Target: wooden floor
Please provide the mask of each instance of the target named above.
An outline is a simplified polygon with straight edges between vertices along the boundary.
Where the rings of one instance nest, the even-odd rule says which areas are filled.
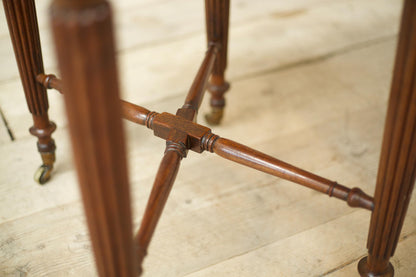
[[[291,0],[232,0],[228,79],[233,83],[227,97],[228,106],[223,124],[212,129],[218,134],[267,152],[279,158],[350,187],[358,186],[373,195],[402,2],[394,0]],[[357,276],[356,264],[366,253],[366,240],[370,215],[368,211],[349,208],[345,203],[299,186],[226,161],[207,152],[201,155],[190,153],[184,161],[145,261],[145,276]],[[33,174],[40,162],[35,139],[27,132],[32,123],[24,99],[3,13],[0,12],[0,107],[15,140],[11,140],[5,124],[0,125],[0,276],[96,276],[95,269],[71,156],[67,126],[61,97],[57,92],[50,91],[50,116],[59,126],[54,136],[58,148],[56,170],[52,180],[43,187],[33,182]],[[115,8],[123,98],[154,110],[174,112],[181,104],[205,51],[203,1],[169,0],[121,0],[114,1]],[[148,129],[127,123],[129,163],[135,226],[139,225],[155,173],[164,148],[164,141],[154,137]],[[415,197],[411,202],[397,251],[392,261],[398,277],[416,276],[416,202]],[[37,1],[45,63],[48,74],[56,71],[47,15],[48,1]],[[206,99],[198,120],[205,125],[203,116],[208,106]]]

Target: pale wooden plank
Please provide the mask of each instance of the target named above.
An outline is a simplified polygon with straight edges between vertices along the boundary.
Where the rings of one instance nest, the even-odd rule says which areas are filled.
[[[348,2],[337,2],[333,4],[315,8],[300,15],[286,18],[266,17],[241,27],[237,26],[231,30],[230,59],[230,68],[228,74],[232,80],[260,72],[281,68],[294,63],[315,58],[354,45],[360,45],[368,41],[396,34],[399,11],[400,7],[399,3],[382,5],[375,1],[370,1],[366,4],[356,1]],[[125,53],[120,55],[122,84],[125,99],[137,103],[143,104],[148,103],[149,107],[160,110],[157,104],[162,98],[173,97],[179,94],[184,95],[192,80],[203,54],[203,48],[205,36],[201,34],[190,38],[172,42],[153,47]],[[0,84],[0,102],[3,103],[6,115],[10,118],[10,124],[16,132],[16,137],[23,137],[28,135],[26,126],[30,126],[30,119],[25,110],[16,109],[17,105],[21,105],[24,101],[21,91],[21,84],[17,81]],[[66,121],[61,112],[61,104],[51,99],[51,118],[61,125]],[[173,110],[183,102],[179,102],[169,109]],[[232,90],[228,95],[239,94],[236,90]],[[360,18],[353,22],[351,18]]]
[[[192,271],[199,267],[203,268],[222,260],[224,253],[233,257],[253,248],[266,245],[274,240],[280,241],[288,236],[290,246],[298,242],[297,248],[307,247],[313,244],[305,256],[307,257],[322,247],[320,243],[336,236],[321,228],[309,234],[304,234],[302,239],[292,237],[299,233],[337,218],[348,210],[342,206],[329,202],[320,195],[294,201],[292,197],[300,194],[289,194],[292,185],[287,186],[278,183],[271,185],[260,185],[258,189],[228,191],[220,188],[214,201],[209,205],[194,197],[190,203],[176,198],[177,190],[170,201],[158,230],[147,261],[147,276],[181,276],[187,271]],[[14,221],[2,226],[2,239],[7,247],[2,248],[4,256],[13,256],[13,265],[17,261],[18,267],[11,266],[10,260],[3,266],[5,274],[15,272],[20,265],[31,264],[25,268],[29,274],[51,276],[55,274],[67,274],[71,276],[88,275],[92,270],[88,239],[81,223],[82,214],[78,205],[71,204],[32,215],[31,222],[36,222],[35,226],[27,222],[27,218]],[[340,254],[333,260],[329,254],[337,253],[343,248],[348,254],[353,244],[355,250],[347,258],[353,256],[356,251],[364,251],[363,243],[369,216],[368,212],[363,211],[359,219],[351,218],[333,223],[329,230],[335,229],[349,235],[341,241],[342,245],[333,242],[328,247],[336,247],[329,253],[318,252],[321,260],[328,259],[329,266],[319,268],[325,270],[345,260],[345,256]],[[282,268],[269,259],[264,260],[266,255],[260,255],[259,268],[265,268],[265,275],[255,276],[269,276]],[[227,271],[228,276],[247,276],[238,271],[239,266],[217,266]],[[274,256],[277,260],[286,261],[287,257],[282,258],[278,256],[291,249],[284,245]],[[292,275],[293,270],[282,276],[312,276],[307,274],[299,275]],[[233,229],[222,221],[234,222]],[[306,238],[315,238],[309,245],[305,243]],[[305,258],[296,251],[292,257]],[[58,256],[65,259],[65,263],[58,263]],[[210,271],[205,276],[219,276]],[[38,224],[48,226],[47,230],[40,228]],[[231,253],[239,247],[243,252]],[[184,183],[180,181],[175,187],[180,188]],[[415,226],[415,219],[414,215],[410,226]],[[357,232],[350,235],[350,228]],[[404,235],[409,232],[405,228]],[[357,242],[357,234],[361,236]],[[362,227],[356,229],[357,224]],[[38,259],[45,256],[45,260]],[[278,200],[275,195],[280,195]],[[365,216],[365,222],[361,219]],[[24,252],[30,250],[28,254]]]
[[[0,103],[2,103],[3,112],[8,120],[9,126],[13,130],[16,139],[27,138],[32,137],[28,130],[33,124],[32,116],[29,111],[25,99],[22,85],[19,80],[2,83],[0,85]],[[63,99],[62,95],[56,92],[51,90],[48,95],[49,101],[49,113],[50,119],[56,123],[59,128],[66,128],[67,123],[65,113]]]
[[[224,161],[219,163],[210,159],[208,165],[204,163],[190,167],[187,160],[173,192],[160,225],[147,263],[149,276],[174,276],[203,267],[224,258],[257,246],[269,242],[277,237],[283,237],[334,218],[350,210],[336,200],[327,202],[326,197],[295,186],[286,182],[277,181],[250,170],[239,170],[239,167]],[[27,272],[36,276],[41,272],[47,275],[71,272],[72,277],[90,272],[83,261],[90,255],[86,236],[81,236],[85,249],[77,249],[76,255],[71,255],[73,245],[67,243],[80,236],[80,211],[74,210],[78,204],[57,206],[1,225],[1,241],[9,241],[3,255],[13,255],[13,263],[9,261],[2,266],[8,272],[14,272],[15,266],[31,262]],[[150,187],[151,178],[138,182],[134,182],[135,211],[140,215]],[[325,167],[331,151],[324,152],[314,160],[319,165]],[[314,147],[310,147],[306,152],[304,148],[290,153],[289,158],[293,158],[303,152],[307,158],[314,152]],[[36,222],[36,226],[48,226],[48,233],[56,233],[56,237],[47,237],[44,229],[34,230],[35,226],[27,222]],[[218,256],[218,238],[221,238],[221,244],[228,246]],[[285,139],[277,141],[279,148],[286,148]],[[62,264],[57,263],[57,252],[66,261]],[[286,223],[283,228],[272,219],[279,219]],[[224,223],[222,219],[236,223],[232,228]],[[46,240],[45,248],[36,249],[37,242],[41,244]],[[342,172],[341,168],[327,168],[331,172]],[[51,256],[56,258],[46,260],[33,258],[41,256],[46,258]],[[218,175],[227,180],[226,184],[218,181]],[[324,205],[331,211],[320,214]],[[245,238],[254,234],[253,239],[245,243]],[[301,217],[301,221],[293,220],[294,214]],[[185,266],[178,267],[181,261],[188,261]],[[184,247],[180,254],[176,253],[179,246]],[[30,249],[30,255],[22,254],[26,249]],[[59,213],[53,216],[45,216],[44,213],[51,214]],[[201,246],[201,239],[205,242]],[[200,176],[205,178],[199,181]],[[13,241],[9,242],[12,235]]]
[[[138,1],[130,0],[128,1],[111,1],[115,6],[116,15],[115,18],[116,32],[119,49],[123,51],[134,48],[138,48],[156,43],[165,43],[173,39],[179,39],[182,37],[191,35],[196,32],[200,33],[204,31],[204,0],[197,1],[177,0],[166,1],[162,0],[156,1],[147,0],[143,1]],[[271,12],[276,15],[288,16],[288,14],[295,13],[300,9],[305,9],[314,5],[325,3],[325,0],[298,0],[289,2],[268,0],[262,5],[258,5],[249,0],[239,0],[233,1],[232,8],[236,15],[231,18],[231,25],[254,20],[266,13]],[[52,70],[55,63],[53,59],[50,34],[48,22],[48,11],[49,1],[37,1],[38,18],[40,27],[41,40],[43,44],[44,60],[47,69]],[[0,59],[6,64],[13,64],[14,60],[11,51],[4,12],[0,12]],[[12,67],[7,70],[0,69],[0,81],[17,78],[17,68]]]
[[[298,165],[350,186],[359,185],[371,194],[374,181],[394,47],[393,39],[366,45],[364,38],[357,48],[324,61],[284,70],[285,64],[278,64],[276,72],[265,74],[271,67],[263,68],[261,62],[268,64],[273,49],[257,53],[259,60],[252,73],[261,76],[233,83],[233,93],[229,94],[229,105],[224,125],[214,129],[217,133],[249,144]],[[218,159],[208,153],[198,157],[192,153],[185,161],[150,250],[150,254],[145,264],[147,276],[182,276],[187,273],[206,274],[219,267],[207,268],[211,265],[224,262],[231,276],[243,276],[240,263],[233,263],[233,256],[248,255],[260,247],[269,249],[262,253],[272,254],[255,259],[248,258],[247,266],[266,269],[260,273],[275,272],[275,257],[282,263],[294,261],[278,254],[284,252],[277,243],[302,250],[305,238],[311,234],[318,242],[328,238],[335,238],[333,229],[352,228],[344,218],[354,218],[352,211],[342,203],[297,186]],[[1,203],[6,209],[0,209],[1,275],[10,276],[26,273],[30,276],[93,276],[95,273],[78,198],[77,187],[69,155],[64,115],[53,114],[62,128],[54,134],[58,141],[58,154],[57,173],[46,189],[29,183],[37,163],[35,140],[26,135],[30,123],[30,116],[24,108],[19,111],[15,107],[26,107],[12,97],[9,102],[15,101],[9,110],[22,130],[18,142],[10,147],[0,147],[0,163]],[[163,142],[149,135],[149,131],[127,123],[129,142],[129,157],[137,227],[163,147]],[[173,111],[183,100],[176,93],[190,85],[184,81],[178,81],[178,87],[172,81],[164,94],[160,93],[149,106],[161,111]],[[313,268],[320,274],[339,268],[347,260],[340,253],[332,259],[330,246],[338,250],[340,246],[335,243],[318,253],[326,259],[324,268]],[[359,234],[361,243],[354,243],[357,237],[345,238],[342,249],[348,257],[364,255],[367,226]],[[386,37],[394,33],[392,20],[373,10],[376,15],[372,20],[387,20],[380,25],[369,21],[374,28],[390,24],[387,28]],[[311,260],[295,251],[288,255],[297,257],[296,264],[312,267]],[[53,104],[52,113],[61,113],[60,95],[56,95]],[[152,74],[170,75],[171,68],[155,67]],[[138,94],[143,90],[137,86],[127,97],[148,101]],[[300,53],[287,50],[286,54],[310,58],[309,54],[314,52]],[[249,36],[254,34],[254,23],[232,29],[252,30]],[[386,0],[394,14],[400,3]],[[416,226],[413,214],[405,233]],[[309,254],[314,256],[316,245],[307,244]],[[304,17],[305,13],[298,12],[297,16],[288,17],[283,21]],[[245,75],[237,70],[232,79],[237,80]],[[291,267],[287,276],[310,276],[303,273],[292,275]],[[180,72],[188,77],[192,75],[190,70]],[[408,247],[405,253],[411,255],[414,248]],[[406,265],[413,261],[398,258]],[[4,87],[17,86],[9,81]],[[167,65],[172,59],[165,53]],[[348,48],[344,42],[338,50]],[[132,59],[142,51],[131,53]],[[173,65],[185,63],[178,59]],[[163,59],[152,65],[162,65]],[[170,47],[175,44],[160,42]],[[28,118],[27,123],[22,122],[21,118]],[[247,136],[247,130],[256,135]],[[285,18],[283,13],[274,17]],[[323,21],[337,23],[335,19],[331,20]],[[139,74],[130,77],[138,79]],[[360,215],[358,222],[364,222]],[[359,21],[354,26],[359,29]]]
[[[245,253],[209,267],[203,270],[187,275],[191,277],[210,276],[321,276],[331,269],[340,267],[347,262],[354,261],[365,254],[365,244],[369,222],[369,214],[364,211],[357,211],[328,222],[317,227],[284,239],[277,241],[266,246],[260,246],[257,250]],[[412,234],[416,231],[416,222],[415,213],[411,213],[408,217],[402,233],[402,237]],[[410,209],[415,206],[415,201],[413,201]],[[358,276],[356,272],[348,276]],[[400,276],[413,276],[411,275],[397,275]],[[409,251],[414,252],[414,249]]]
[[[406,235],[402,236],[395,254],[391,261],[394,266],[395,272],[395,276],[406,277],[413,277],[416,270],[416,263],[414,262],[414,258],[416,255],[416,234],[414,230],[413,233]],[[354,275],[357,271],[357,266],[358,260],[357,260],[335,271],[328,274],[322,276],[329,277],[349,277]]]
[[[337,151],[337,154],[328,154],[326,164],[351,157],[354,162],[367,159],[361,166],[368,167],[375,172],[376,164],[365,154],[379,151],[378,145],[383,121],[378,119],[383,117],[394,45],[392,41],[359,51],[353,52],[316,64],[246,80],[235,82],[233,88],[239,94],[230,94],[230,105],[223,125],[213,130],[220,135],[237,140],[286,159],[285,151],[274,151],[277,138],[282,137],[293,144],[286,145],[289,150],[300,146],[303,150],[309,144],[315,146],[323,144],[320,150],[325,149],[328,144]],[[8,220],[50,207],[56,203],[65,200],[62,204],[77,200],[78,196],[74,190],[73,178],[69,147],[64,122],[58,122],[59,129],[54,136],[58,146],[56,172],[55,176],[47,186],[38,192],[39,188],[35,186],[32,175],[40,161],[35,146],[35,139],[30,136],[0,148],[0,154],[6,158],[0,160],[1,169],[13,164],[23,174],[15,174],[14,170],[8,171],[0,176],[1,182],[9,185],[1,187],[0,196],[4,204],[11,205],[16,202],[26,204],[17,208],[13,214],[6,212],[0,215],[3,220]],[[130,170],[134,182],[152,176],[156,170],[164,143],[151,135],[151,131],[141,126],[127,124],[129,140]],[[173,107],[178,106],[182,101],[182,96],[156,104],[160,109],[174,111]],[[293,156],[288,161],[300,166],[306,166],[310,170],[316,170],[306,161]],[[343,72],[332,70],[342,65],[349,70],[348,79]],[[378,80],[379,87],[372,89],[367,79]],[[296,143],[294,137],[304,137],[307,133],[309,140]],[[366,114],[370,119],[361,122],[357,120],[360,114]],[[363,75],[358,72],[353,74],[355,68],[360,68],[362,72],[368,72],[372,75]],[[366,56],[370,62],[362,65],[361,56]],[[24,201],[28,192],[34,197],[29,201]],[[61,95],[51,94],[58,101],[62,100]],[[28,112],[25,117],[29,126],[31,118]],[[44,199],[55,194],[58,200]],[[247,136],[247,129],[251,131],[256,136]],[[332,173],[329,177],[344,179]],[[332,131],[324,136],[321,132],[326,133],[329,127]],[[15,199],[7,197],[11,194],[17,195]],[[65,175],[67,171],[71,171],[71,177]],[[277,108],[270,103],[280,103]],[[305,86],[315,91],[304,90]],[[368,98],[375,94],[371,102]],[[374,130],[369,133],[362,130]],[[142,169],[135,174],[137,168]],[[189,163],[195,163],[191,158]]]
[[[0,145],[6,143],[8,143],[10,140],[10,138],[8,134],[7,129],[1,121],[0,124]]]
[[[396,34],[400,4],[383,6],[379,3],[371,2],[367,5],[363,5],[362,1],[353,2],[336,2],[323,6],[319,6],[299,15],[285,18],[265,17],[249,23],[231,28],[230,35],[229,68],[226,75],[232,80],[252,74],[287,66],[287,65],[314,58],[354,45]],[[138,51],[135,55],[121,53],[120,58],[125,97],[139,103],[156,102],[162,97],[182,93],[189,87],[202,56],[202,50],[205,43],[205,34]],[[360,23],[352,24],[352,18],[360,18]],[[167,72],[163,77],[159,72]]]
[[[190,158],[186,159],[159,226],[145,265],[147,276],[178,276],[198,270],[273,242],[278,241],[340,217],[352,211],[337,200],[328,201],[326,197],[296,186],[213,157],[207,154],[198,158],[190,153]],[[359,57],[379,57],[380,52],[388,52],[395,44],[390,42],[340,56],[321,63],[264,76],[236,83],[236,89],[241,89],[240,103],[251,102],[250,95],[254,93],[249,83],[280,82],[282,86],[290,87],[299,81],[299,76],[310,76],[302,81],[304,85],[311,86],[308,82],[318,82],[323,92],[316,94],[320,101],[303,104],[301,99],[310,100],[306,95],[311,93],[300,86],[282,93],[290,93],[285,97],[295,96],[293,100],[281,104],[306,109],[305,114],[298,110],[282,110],[279,114],[268,102],[286,98],[280,93],[270,93],[258,99],[258,105],[265,105],[259,114],[257,106],[253,106],[247,111],[259,116],[238,121],[230,121],[219,130],[239,134],[242,127],[260,131],[257,136],[240,138],[250,144],[286,160],[347,184],[357,184],[370,191],[375,175],[375,167],[366,165],[376,163],[379,147],[380,131],[382,127],[380,106],[376,102],[384,103],[383,96],[373,103],[368,102],[368,91],[361,98],[352,93],[347,102],[341,97],[345,94],[349,95],[351,84],[357,80],[344,80],[341,91],[334,81],[326,85],[323,78],[318,78],[319,72],[326,67],[332,68],[340,64],[359,63]],[[41,272],[47,276],[60,273],[74,276],[93,274],[88,241],[79,222],[81,213],[77,204],[63,203],[59,206],[44,206],[37,213],[1,224],[2,241],[8,241],[5,255],[14,257],[4,265],[6,274],[12,274],[30,261],[25,270],[30,274],[36,275]],[[147,135],[147,130],[135,128],[129,135],[136,139],[129,142],[136,147],[130,151],[133,193],[138,224],[149,191],[153,173],[152,166],[156,167],[160,155],[152,153],[148,156],[134,153],[145,147],[137,147],[137,141],[144,143],[158,140]],[[36,244],[45,234],[43,230],[36,230],[28,221],[47,226],[49,231],[56,230],[57,238],[48,240],[45,248],[37,250]],[[283,126],[290,117],[297,127],[270,130],[270,126]],[[82,238],[75,254],[70,254],[75,235]],[[370,72],[381,65],[375,62],[361,68]],[[346,123],[345,111],[349,111],[348,127],[339,133],[340,126]],[[58,213],[44,222],[44,213]],[[242,111],[236,108],[230,114],[231,118]],[[265,126],[255,127],[261,121],[269,122]],[[377,79],[386,73],[376,70]],[[66,263],[58,264],[59,253]],[[375,59],[381,63],[390,60],[385,58]],[[22,255],[26,249],[30,249],[30,255]],[[324,114],[316,114],[322,106]],[[325,74],[326,80],[335,80],[339,78],[330,78]],[[32,197],[37,198],[36,193],[31,192]],[[219,252],[218,245],[225,246]],[[147,173],[149,178],[141,179]],[[46,257],[39,260],[33,257]],[[282,79],[289,79],[285,84]],[[55,223],[56,218],[62,219]]]
[[[2,225],[1,240],[1,257],[0,276],[96,276],[89,240],[80,202],[72,205],[64,205],[32,215],[30,220],[26,219],[13,221]],[[76,260],[76,265],[72,262]]]

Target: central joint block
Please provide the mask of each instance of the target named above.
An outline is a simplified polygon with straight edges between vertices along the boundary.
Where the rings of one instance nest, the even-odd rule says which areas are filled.
[[[178,116],[166,112],[157,115],[154,117],[151,128],[154,130],[154,134],[159,137],[168,141],[179,142],[183,142],[186,146],[186,148],[201,154],[204,150],[202,146],[202,143],[204,136],[211,134],[211,129],[188,120]]]

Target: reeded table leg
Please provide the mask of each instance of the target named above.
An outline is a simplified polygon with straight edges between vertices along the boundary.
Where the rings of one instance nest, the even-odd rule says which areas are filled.
[[[65,94],[64,95],[76,166],[87,220],[98,272],[100,276],[137,276],[137,264],[133,239],[132,219],[126,161],[124,135],[122,127],[117,75],[111,11],[107,2],[103,0],[55,0],[52,5],[51,12],[53,30],[59,65],[61,72]]]
[[[23,86],[28,107],[33,116],[34,126],[30,128],[30,133],[38,138],[37,146],[42,158],[43,164],[35,174],[35,180],[41,184],[45,183],[50,177],[55,159],[55,145],[54,141],[51,137],[52,132],[56,129],[56,125],[49,121],[48,112],[48,102],[46,90],[43,86],[37,83],[36,76],[44,73],[40,41],[34,0],[3,0],[4,7],[7,20],[21,79]]]
[[[378,175],[375,194],[375,207],[372,215],[368,240],[368,247],[369,255],[361,260],[358,266],[361,276],[394,276],[394,270],[388,259],[394,255],[415,181],[416,169],[416,1],[406,0],[405,3],[397,52],[395,68],[386,121]]]
[[[219,49],[208,88],[211,94],[210,104],[212,108],[211,112],[205,116],[208,123],[212,125],[218,125],[223,117],[223,112],[225,105],[224,93],[230,88],[229,83],[225,81],[225,71],[227,64],[228,24],[229,26],[229,8],[230,0],[205,0],[206,18],[207,39],[208,43],[216,43],[219,47]]]

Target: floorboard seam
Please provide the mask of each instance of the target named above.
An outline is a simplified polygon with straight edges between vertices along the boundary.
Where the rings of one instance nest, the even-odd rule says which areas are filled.
[[[4,126],[6,129],[8,133],[10,140],[13,141],[15,140],[15,138],[13,134],[13,131],[12,131],[10,126],[9,126],[6,118],[1,108],[0,109],[0,116],[4,125]]]
[[[337,220],[342,217],[350,215],[356,212],[358,212],[358,210],[355,210],[348,212],[341,216],[337,217],[333,219],[322,222],[317,225],[307,229],[308,230],[302,230],[286,237],[277,239],[269,242],[267,244],[261,245],[252,249],[250,249],[241,253],[236,254],[218,262],[211,264],[199,269],[192,272],[187,273],[181,276],[185,277],[190,275],[204,270],[208,268],[227,261],[247,254],[251,252],[256,251],[262,248],[264,248],[275,243],[277,243],[283,239],[289,239],[300,234],[304,232],[307,232],[313,229],[326,224],[333,221]]]
[[[338,266],[333,269],[326,272],[321,275],[318,275],[318,277],[323,277],[328,276],[328,275],[344,268],[358,261],[362,258],[368,254],[364,254],[366,255],[361,255],[357,258],[355,258],[350,261]],[[400,237],[399,242],[400,243],[407,240],[409,238],[416,235],[416,231],[415,231]]]

